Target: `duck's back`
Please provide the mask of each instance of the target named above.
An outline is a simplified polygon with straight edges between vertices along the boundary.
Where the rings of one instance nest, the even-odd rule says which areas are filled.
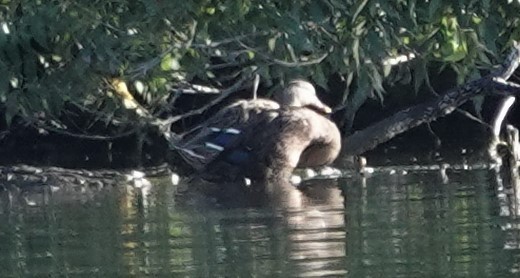
[[[247,123],[266,111],[279,110],[280,106],[277,102],[267,99],[261,99],[250,100],[242,100],[235,102],[221,110],[212,117],[202,125],[207,126],[223,128],[240,126]]]

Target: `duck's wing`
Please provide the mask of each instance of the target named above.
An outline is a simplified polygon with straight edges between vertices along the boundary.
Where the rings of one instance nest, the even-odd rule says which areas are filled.
[[[256,122],[262,113],[266,111],[279,109],[279,104],[269,100],[261,99],[247,101],[245,100],[238,101],[224,108],[197,127],[185,133],[179,141],[174,144],[174,148],[177,149],[186,162],[198,170],[202,170],[205,166],[216,158],[223,151],[237,144],[241,137],[243,129],[248,127]]]
[[[233,180],[237,178],[245,176],[256,179],[264,176],[264,169],[266,165],[264,149],[265,145],[273,145],[273,133],[276,134],[276,127],[272,125],[273,121],[280,115],[280,109],[276,109],[268,110],[266,109],[250,115],[248,121],[230,130],[222,130],[210,141],[206,141],[206,147],[215,150],[213,159],[209,161],[204,170],[204,179],[217,180],[224,177],[227,180]]]

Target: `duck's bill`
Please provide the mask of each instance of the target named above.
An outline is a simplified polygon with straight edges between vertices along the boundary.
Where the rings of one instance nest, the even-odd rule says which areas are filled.
[[[331,114],[332,113],[332,109],[328,106],[324,105],[323,108],[323,112],[327,114]]]
[[[328,106],[324,104],[320,103],[316,103],[306,106],[320,113],[326,114],[330,114],[332,113],[332,109]]]

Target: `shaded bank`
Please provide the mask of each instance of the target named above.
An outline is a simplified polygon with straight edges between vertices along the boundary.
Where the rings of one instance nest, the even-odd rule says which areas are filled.
[[[370,150],[400,134],[422,124],[434,121],[451,113],[472,98],[485,96],[483,94],[502,96],[514,96],[520,94],[520,85],[508,80],[514,73],[520,62],[520,44],[515,44],[510,53],[499,68],[480,78],[470,81],[428,101],[422,101],[421,103],[399,111],[385,119],[379,121],[343,139],[342,154],[347,155],[358,155]],[[164,146],[164,142],[159,143],[161,135],[166,139],[171,138],[171,124],[181,119],[184,115],[170,116],[165,120],[154,117],[145,107],[136,106],[134,110],[138,118],[146,123],[142,125],[142,130],[137,133],[135,140],[136,144],[135,148],[126,148],[124,153],[114,151],[114,146],[120,147],[126,138],[122,137],[117,137],[116,141],[100,140],[106,144],[105,148],[100,144],[88,145],[80,140],[76,146],[86,161],[90,160],[90,157],[100,158],[104,156],[109,163],[114,163],[114,154],[121,155],[119,163],[135,164],[140,166],[148,162],[153,165],[168,160],[175,165],[179,165],[177,155],[172,152],[165,152],[160,148]],[[12,131],[6,131],[2,133],[2,141],[4,153],[5,163],[9,163],[9,158],[17,160],[20,153],[14,153],[24,147],[27,152],[32,152],[35,158],[43,152],[42,157],[50,162],[50,156],[64,152],[63,147],[68,145],[51,138],[48,144],[38,143],[34,135],[43,136],[49,132],[44,130],[31,134],[24,134],[24,132],[32,132],[21,125],[21,134],[12,134]],[[118,94],[129,95],[128,89],[124,82],[116,80]],[[154,154],[159,154],[163,158],[155,158]],[[200,108],[200,114],[207,109]],[[96,139],[91,137],[84,137],[89,140]],[[216,104],[214,99],[209,104]],[[61,133],[58,137],[68,135]],[[99,151],[92,151],[97,147]],[[224,97],[220,95],[217,99]],[[11,130],[18,130],[11,127]],[[195,112],[191,111],[187,114]],[[145,147],[149,147],[146,151]]]

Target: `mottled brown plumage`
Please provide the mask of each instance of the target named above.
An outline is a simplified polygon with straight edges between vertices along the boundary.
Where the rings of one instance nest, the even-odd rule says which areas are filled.
[[[332,163],[339,153],[341,146],[341,140],[339,131],[336,125],[325,116],[332,110],[317,98],[313,85],[300,79],[290,82],[285,90],[275,96],[276,102],[268,99],[240,100],[224,108],[198,127],[185,134],[174,146],[185,160],[208,179],[235,179],[241,177],[247,177],[258,180],[264,180],[270,177],[288,177],[295,167],[314,167]]]

